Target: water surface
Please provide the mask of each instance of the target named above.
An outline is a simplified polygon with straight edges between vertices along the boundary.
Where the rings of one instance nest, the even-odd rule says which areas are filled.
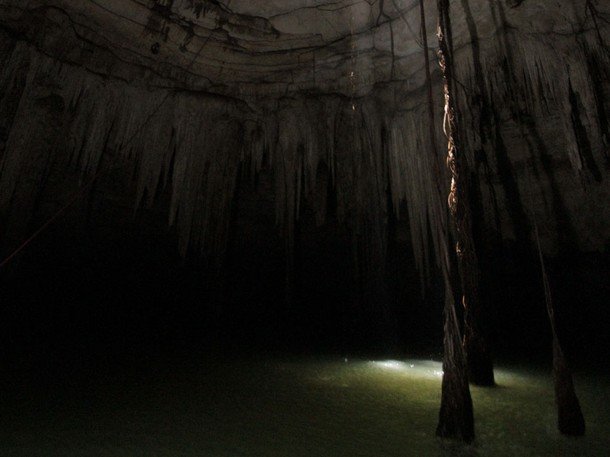
[[[576,376],[576,384],[587,421],[587,436],[577,439],[562,437],[556,432],[554,402],[550,374],[547,370],[501,366],[497,370],[498,388],[471,388],[475,409],[477,439],[473,446],[461,446],[440,441],[434,435],[440,399],[441,365],[438,361],[414,359],[407,360],[289,359],[269,356],[243,359],[208,359],[158,368],[111,370],[92,369],[86,375],[65,373],[50,380],[14,379],[3,386],[0,438],[0,453],[3,457],[20,456],[95,456],[106,457],[168,456],[228,457],[251,456],[329,457],[340,456],[605,456],[610,448],[610,381],[599,375]]]

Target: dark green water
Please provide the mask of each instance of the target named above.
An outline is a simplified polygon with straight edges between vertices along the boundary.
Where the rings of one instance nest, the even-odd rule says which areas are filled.
[[[0,441],[0,457],[85,456],[131,457],[169,456],[228,457],[251,456],[329,456],[607,456],[610,448],[610,380],[598,375],[577,375],[576,385],[587,421],[587,436],[577,439],[562,437],[556,431],[553,393],[550,375],[546,370],[500,367],[497,371],[498,389],[472,388],[476,419],[477,439],[474,445],[465,447],[439,441],[434,435],[440,399],[441,365],[430,360],[375,361],[359,360],[286,359],[266,357],[243,360],[208,360],[170,367],[112,371],[94,370],[84,376],[67,373],[50,381],[28,382],[16,378],[3,387]]]

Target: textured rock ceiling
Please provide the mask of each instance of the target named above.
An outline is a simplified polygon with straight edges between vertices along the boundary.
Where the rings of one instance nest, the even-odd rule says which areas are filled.
[[[152,85],[175,85],[197,89],[210,89],[218,92],[273,93],[315,88],[322,91],[365,92],[376,83],[408,78],[422,66],[419,58],[415,64],[409,59],[422,52],[419,37],[420,6],[415,0],[347,0],[333,1],[311,0],[275,1],[145,0],[9,0],[3,2],[2,14],[4,22],[21,23],[21,31],[52,53],[62,55],[64,59],[84,65],[99,73],[110,74],[131,80],[139,78],[142,66],[154,72],[147,79]],[[434,32],[434,2],[428,2],[429,31]],[[71,43],[70,51],[66,53],[66,43]]]
[[[152,87],[174,87],[208,91],[226,95],[275,95],[302,91],[337,92],[349,95],[363,95],[379,84],[402,83],[402,90],[420,86],[423,82],[419,0],[289,0],[283,1],[215,0],[4,0],[0,4],[0,20],[27,37],[47,54],[85,67],[98,74],[109,75]],[[563,4],[559,14],[549,14],[548,2],[527,2],[526,7],[513,7],[524,3],[515,1],[469,2],[454,1],[453,24],[457,48],[469,44],[473,23],[479,40],[484,41],[497,35],[499,16],[531,35],[554,33],[564,36],[574,31],[574,16],[582,15],[582,6]],[[425,4],[430,47],[435,43],[436,2],[427,0]]]
[[[368,253],[384,251],[389,194],[395,214],[406,200],[411,234],[419,271],[428,269],[431,226],[439,226],[429,212],[431,196],[438,192],[428,146],[434,142],[443,156],[442,89],[434,57],[436,1],[425,0],[436,116],[429,120],[419,0],[260,1],[233,0],[0,0],[0,220],[11,215],[10,227],[1,230],[19,240],[37,208],[38,195],[55,195],[47,190],[50,162],[61,190],[106,172],[103,164],[123,161],[122,169],[134,168],[136,206],[165,188],[170,194],[170,223],[177,226],[182,250],[207,246],[222,251],[239,169],[248,169],[253,177],[262,170],[272,170],[277,222],[284,227],[289,247],[303,198],[311,205],[320,224],[326,219],[328,181],[336,194],[337,218],[365,240]],[[609,227],[610,111],[609,3],[598,0],[452,0],[451,12],[457,94],[462,112],[464,150],[477,173],[483,229],[500,240],[514,240],[526,246],[531,238],[531,218],[546,222],[541,231],[547,246],[569,244],[592,250],[607,245]],[[76,166],[79,178],[66,178]]]

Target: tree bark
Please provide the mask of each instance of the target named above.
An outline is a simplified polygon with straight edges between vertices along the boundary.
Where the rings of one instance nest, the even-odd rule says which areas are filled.
[[[459,324],[456,313],[454,297],[450,284],[446,284],[444,315],[444,345],[441,405],[439,415],[439,420],[436,431],[437,437],[461,440],[470,444],[475,438],[473,408],[468,382],[468,377],[464,352],[461,342]]]
[[[568,366],[559,341],[550,284],[541,248],[537,225],[534,220],[534,227],[539,258],[541,266],[542,278],[544,289],[546,306],[552,332],[553,364],[553,371],[555,398],[558,411],[558,428],[560,432],[565,435],[576,436],[582,436],[585,432],[585,422],[579,402],[575,390],[571,371]]]
[[[425,22],[424,0],[420,0],[420,4],[422,23],[422,32],[426,66],[426,73],[430,121],[430,134],[431,150],[434,155],[432,163],[437,190],[434,207],[430,210],[438,213],[435,220],[440,221],[436,229],[442,251],[441,268],[445,285],[444,326],[444,345],[442,391],[440,412],[436,434],[443,438],[459,439],[467,443],[473,442],[475,435],[473,409],[469,387],[466,360],[460,334],[460,328],[456,311],[455,297],[451,283],[451,258],[449,254],[449,249],[447,216],[442,201],[442,192],[440,166],[435,137],[436,131],[434,127],[435,121]],[[444,35],[439,34],[439,43],[444,43]]]
[[[453,65],[449,39],[451,33],[448,0],[438,0],[439,20],[438,34],[439,44],[439,62],[443,73],[445,104],[444,129],[448,139],[447,165],[451,173],[451,186],[448,202],[450,211],[455,223],[457,235],[456,251],[462,290],[462,304],[464,308],[464,336],[463,343],[466,355],[470,383],[483,386],[491,386],[495,384],[491,354],[481,324],[482,313],[479,292],[479,270],[472,229],[472,216],[470,210],[468,190],[468,173],[467,164],[459,143],[457,108],[454,94]]]

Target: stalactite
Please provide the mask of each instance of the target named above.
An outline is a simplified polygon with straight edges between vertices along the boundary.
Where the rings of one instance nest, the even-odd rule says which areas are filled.
[[[424,53],[424,70],[426,78],[427,102],[429,129],[428,141],[431,153],[426,155],[430,164],[428,168],[432,170],[431,180],[436,191],[429,192],[432,196],[429,207],[432,231],[436,233],[434,245],[441,261],[436,264],[441,267],[446,285],[450,283],[450,274],[448,250],[449,234],[446,208],[442,201],[446,191],[444,184],[443,174],[441,170],[441,157],[439,153],[436,135],[438,131],[433,90],[432,74],[431,74],[425,9],[423,0],[420,0],[420,13],[422,42]]]
[[[587,56],[594,54],[601,68],[609,65],[608,55],[599,48],[599,43],[592,37],[588,35],[581,38],[582,44],[568,49],[551,36],[541,36],[531,37],[520,35],[518,40],[511,39],[509,24],[502,24],[508,34],[504,43],[499,39],[495,48],[495,58],[473,60],[473,56],[461,55],[456,61],[456,75],[460,81],[472,80],[471,86],[476,87],[482,83],[476,74],[485,74],[484,87],[478,88],[488,94],[486,98],[494,105],[510,104],[522,113],[526,113],[537,118],[557,117],[564,127],[560,131],[565,135],[566,153],[576,173],[583,172],[583,161],[580,155],[571,115],[572,109],[570,102],[570,86],[582,100],[583,114],[583,125],[592,141],[593,160],[599,160],[604,151],[603,142],[603,132],[598,127],[594,76],[590,70]],[[471,139],[473,146],[476,151],[476,139]],[[486,49],[488,56],[490,50]]]
[[[178,227],[180,249],[184,254],[190,245],[197,247],[212,257],[221,256],[226,240],[224,234],[239,161],[242,155],[245,109],[237,104],[213,97],[203,98],[193,94],[155,91],[104,80],[81,69],[54,61],[21,43],[7,57],[4,65],[24,67],[20,62],[28,61],[25,87],[15,117],[16,122],[10,132],[1,165],[1,188],[0,207],[5,214],[14,198],[24,199],[29,191],[19,184],[31,179],[32,169],[27,170],[28,151],[41,147],[45,154],[65,152],[67,164],[79,170],[81,186],[100,172],[99,168],[104,156],[111,156],[110,165],[130,164],[137,169],[135,206],[147,196],[146,204],[151,204],[160,182],[171,183],[172,194],[169,212],[170,222]],[[48,116],[37,121],[36,114],[41,110],[27,104],[48,93],[64,104],[50,117],[64,120],[67,135],[48,145],[49,138],[31,137],[31,129],[43,135],[45,130],[32,123],[48,121]],[[172,176],[167,176],[173,160],[174,164]]]
[[[443,226],[442,214],[433,210],[438,206],[437,195],[438,190],[437,183],[432,175],[434,159],[429,151],[430,138],[431,132],[429,128],[428,117],[425,109],[419,108],[409,112],[402,113],[391,120],[389,129],[388,162],[391,194],[395,213],[400,214],[399,207],[400,201],[406,201],[411,235],[411,239],[415,262],[419,271],[423,290],[429,282],[434,264],[439,268],[443,260],[442,249],[442,240],[436,228]],[[432,244],[433,250],[428,249]]]

